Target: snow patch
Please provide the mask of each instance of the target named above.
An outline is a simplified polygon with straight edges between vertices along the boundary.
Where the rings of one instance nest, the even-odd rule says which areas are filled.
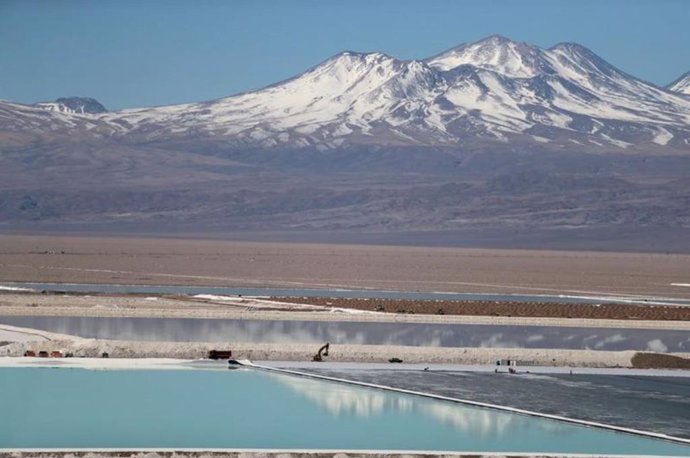
[[[210,300],[225,301],[235,301],[241,298],[238,296],[223,296],[219,295],[203,294],[199,294],[192,296],[192,297],[200,299]]]
[[[657,127],[657,133],[651,142],[664,146],[668,144],[671,139],[673,139],[674,135],[666,129],[662,127]]]

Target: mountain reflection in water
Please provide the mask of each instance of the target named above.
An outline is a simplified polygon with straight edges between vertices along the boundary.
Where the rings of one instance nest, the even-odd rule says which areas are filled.
[[[526,326],[365,322],[262,320],[168,318],[59,317],[39,316],[0,316],[0,324],[5,324],[88,338],[147,341],[204,342],[283,342],[320,343],[328,341],[334,344],[398,345],[436,347],[545,348],[608,350],[612,351],[629,350],[667,352],[690,352],[690,338],[687,331],[648,329],[592,328],[537,326]]]
[[[528,428],[533,419],[527,416],[514,414],[483,408],[469,407],[460,404],[423,398],[411,395],[403,395],[379,390],[347,385],[342,383],[330,383],[328,391],[323,390],[324,382],[300,377],[287,377],[283,375],[271,374],[274,379],[302,397],[335,417],[351,416],[365,418],[392,411],[407,414],[411,413],[432,418],[438,422],[462,433],[483,437],[488,437],[511,430]],[[545,422],[543,426],[549,433],[558,434],[564,425],[557,422]]]

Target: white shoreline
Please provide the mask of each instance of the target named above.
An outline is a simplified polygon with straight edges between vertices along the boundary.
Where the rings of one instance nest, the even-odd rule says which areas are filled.
[[[55,333],[36,329],[19,327],[0,323],[0,341],[6,341],[14,343],[36,344],[39,342],[43,342],[49,346],[51,341],[68,341],[66,340],[81,341],[85,339],[77,336]]]
[[[227,361],[220,361],[216,363],[210,360],[200,360],[165,358],[52,358],[23,357],[0,357],[0,368],[65,368],[91,370],[179,370],[210,369],[227,369]]]
[[[41,357],[0,357],[0,368],[75,368],[89,370],[227,370],[228,364],[226,360],[156,358],[42,358]],[[277,370],[292,370],[297,371],[305,369],[413,371],[424,371],[425,367],[432,373],[436,371],[493,373],[497,367],[503,375],[508,371],[506,366],[458,364],[428,364],[424,363],[408,364],[345,362],[323,362],[319,363],[295,361],[252,361],[254,365]],[[614,375],[660,377],[675,377],[690,378],[690,370],[669,369],[606,368],[567,366],[517,366],[518,376],[522,373],[539,374],[569,374],[584,375]]]
[[[343,454],[347,455],[384,457],[399,456],[404,457],[449,456],[473,458],[482,457],[516,457],[529,458],[533,457],[556,458],[615,458],[649,458],[653,457],[666,458],[688,458],[677,455],[651,455],[552,453],[498,452],[454,451],[389,449],[385,450],[357,449],[283,449],[219,448],[0,448],[0,454],[40,454],[55,453],[62,454],[79,453],[112,454],[163,453],[169,454],[182,453],[199,454],[218,453],[247,454],[251,457],[266,458],[266,455],[277,458],[289,457],[293,454],[300,455],[323,455],[337,457]]]

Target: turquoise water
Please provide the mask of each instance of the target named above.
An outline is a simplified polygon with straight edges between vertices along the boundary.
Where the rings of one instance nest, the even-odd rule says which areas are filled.
[[[0,448],[246,448],[369,449],[646,454],[690,456],[690,446],[548,420],[378,390],[275,374],[250,369],[228,370],[167,370],[99,371],[59,368],[0,368]]]

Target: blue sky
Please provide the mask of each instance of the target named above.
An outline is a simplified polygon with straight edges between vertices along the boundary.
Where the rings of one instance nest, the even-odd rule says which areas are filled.
[[[343,50],[380,51],[403,59],[424,58],[459,44],[497,34],[546,47],[566,40],[581,43],[626,72],[660,85],[666,84],[690,69],[690,0],[475,0],[471,1],[423,0],[292,0],[180,1],[176,0],[60,1],[0,0],[0,99],[29,103],[72,95],[94,96],[110,109],[209,100],[261,87],[292,76]]]

